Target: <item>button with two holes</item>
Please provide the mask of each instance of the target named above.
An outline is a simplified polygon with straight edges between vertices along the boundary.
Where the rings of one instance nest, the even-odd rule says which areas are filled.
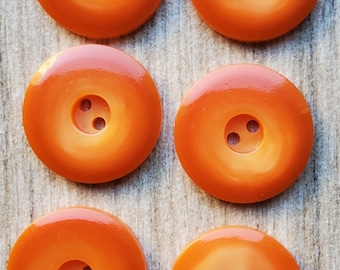
[[[28,140],[34,152],[51,170],[70,180],[85,183],[101,183],[121,178],[141,165],[151,152],[157,141],[160,132],[161,118],[161,103],[157,88],[148,72],[135,59],[121,51],[107,46],[99,45],[82,45],[64,50],[51,58],[42,65],[34,75],[29,84],[26,91],[23,108],[23,120],[25,132]]]
[[[299,176],[305,167],[311,153],[314,135],[312,118],[308,105],[299,90],[286,78],[273,70],[260,65],[240,64],[223,67],[208,74],[199,80],[190,90],[183,100],[176,116],[174,133],[177,154],[183,167],[193,181],[209,194],[223,200],[236,203],[251,203],[265,200],[274,197],[289,187]]]

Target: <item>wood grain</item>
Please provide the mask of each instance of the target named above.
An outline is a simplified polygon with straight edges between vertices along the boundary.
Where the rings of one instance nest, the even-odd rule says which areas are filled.
[[[55,23],[34,0],[21,1],[1,0],[0,37],[0,251],[0,269],[5,269],[11,248],[22,231],[33,221],[42,215],[59,208],[78,205],[95,207],[111,212],[127,223],[139,239],[145,253],[149,270],[170,269],[174,261],[184,247],[199,234],[209,229],[228,224],[240,224],[258,228],[275,237],[294,255],[302,269],[339,269],[340,261],[340,179],[339,172],[340,142],[340,0],[320,0],[311,15],[298,27],[288,34],[273,41],[259,44],[244,44],[224,38],[207,27],[197,15],[190,1],[164,0],[156,15],[144,26],[133,33],[121,38],[103,41],[89,40],[70,33]],[[208,72],[224,65],[243,62],[263,64],[278,71],[294,82],[304,95],[311,108],[315,127],[315,141],[312,155],[306,169],[296,183],[280,196],[265,202],[251,205],[236,205],[220,201],[210,197],[192,183],[182,169],[175,152],[173,140],[173,128],[176,112],[183,96],[195,81]],[[22,126],[22,103],[28,81],[37,68],[50,56],[65,48],[85,43],[101,43],[121,49],[137,59],[147,68],[158,86],[162,99],[164,113],[162,131],[158,144],[146,162],[134,172],[120,180],[105,184],[93,186],[77,184],[66,180],[53,173],[40,162],[29,147]]]

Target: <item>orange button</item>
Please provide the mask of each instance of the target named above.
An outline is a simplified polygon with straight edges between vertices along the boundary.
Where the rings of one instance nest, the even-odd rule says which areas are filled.
[[[304,98],[297,88],[287,79],[278,73],[270,69],[259,65],[241,64],[227,66],[212,72],[204,77],[195,84],[183,100],[176,117],[174,133],[177,153],[181,163],[188,174],[195,183],[208,193],[222,200],[238,203],[251,203],[265,200],[275,196],[290,186],[298,177],[305,167],[311,153],[313,141],[313,124],[310,110]]]
[[[117,0],[89,0],[83,1],[75,0],[69,1],[71,0],[39,0],[41,5],[51,17],[57,21],[61,25],[67,29],[77,34],[91,38],[112,38],[127,34],[138,28],[142,25],[155,13],[161,2],[161,0],[123,0],[125,1]]]
[[[128,270],[132,269],[141,270],[147,269],[145,259],[141,248],[137,240],[129,228],[116,217],[107,213],[97,210],[85,208],[65,208],[51,213],[39,219],[29,226],[21,235],[16,242],[10,254],[7,270],[29,269],[40,270],[52,269],[59,270],[88,270],[95,269],[108,270],[115,269]]]
[[[317,0],[264,0],[259,1],[249,0],[226,1],[216,0],[192,0],[194,5],[202,19],[211,27],[216,31],[225,36],[235,40],[252,42],[269,40],[280,36],[290,31],[302,22],[312,10],[316,4]]]
[[[183,251],[174,264],[173,270],[204,270],[208,269],[221,270],[243,270],[247,269],[256,270],[298,270],[300,269],[292,255],[278,242],[273,238],[260,231],[251,228],[243,227],[234,227],[233,226],[220,228],[207,232],[196,239]]]
[[[86,183],[99,183],[114,180],[128,174],[139,166],[149,155],[156,143],[160,132],[161,118],[161,106],[159,94],[153,81],[149,74],[136,60],[119,50],[100,45],[82,45],[61,52],[44,63],[35,74],[28,85],[23,107],[23,118],[24,128],[29,142],[37,156],[51,169],[57,173],[71,180]]]

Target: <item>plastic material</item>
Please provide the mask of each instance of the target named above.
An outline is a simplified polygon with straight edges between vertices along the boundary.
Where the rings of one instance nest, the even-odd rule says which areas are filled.
[[[194,182],[209,194],[226,201],[238,203],[249,203],[261,201],[274,197],[290,186],[299,176],[304,169],[311,153],[313,142],[313,124],[310,110],[304,98],[297,88],[286,78],[280,74],[268,68],[258,65],[241,64],[227,66],[214,71],[199,80],[184,98],[176,116],[174,135],[177,154],[185,170]]]
[[[226,1],[216,0],[192,0],[194,5],[202,19],[212,28],[216,31],[225,36],[235,40],[251,42],[266,41],[280,36],[290,31],[303,21],[313,9],[318,0],[260,0],[230,0]]]
[[[117,0],[39,0],[41,5],[51,17],[55,19],[58,23],[67,29],[77,34],[91,38],[112,38],[127,34],[138,28],[142,25],[155,13],[161,2],[161,0],[123,0],[125,1]]]
[[[149,74],[135,59],[116,49],[100,45],[84,45],[68,49],[51,58],[39,68],[28,85],[23,107],[23,121],[26,134],[29,142],[37,156],[51,169],[62,176],[74,181],[86,183],[100,183],[117,179],[129,173],[138,167],[149,155],[156,143],[160,132],[161,120],[161,106],[159,94],[153,81]]]
[[[231,226],[219,228],[205,233],[192,242],[182,253],[175,262],[173,270],[205,270],[207,269],[222,270],[299,270],[300,268],[291,254],[278,242],[272,237],[260,231],[251,228]]]
[[[31,270],[93,270],[97,269],[106,270],[116,269],[127,270],[133,269],[140,270],[147,270],[145,259],[141,248],[137,240],[129,228],[116,217],[112,215],[99,210],[84,208],[68,208],[59,210],[42,217],[29,226],[20,236],[16,242],[10,254],[7,270],[16,270],[20,269]]]

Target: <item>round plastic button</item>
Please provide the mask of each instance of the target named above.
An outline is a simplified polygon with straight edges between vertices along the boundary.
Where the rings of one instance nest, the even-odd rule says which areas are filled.
[[[228,1],[212,0],[208,1],[204,0],[192,0],[194,6],[203,20],[212,28],[216,31],[225,36],[236,40],[250,42],[264,41],[278,37],[288,32],[294,28],[304,20],[312,10],[316,4],[318,0],[302,0],[298,1],[292,0],[264,0],[260,1],[248,0]]]
[[[308,105],[299,90],[287,79],[278,73],[268,68],[259,65],[242,64],[227,66],[212,72],[204,77],[195,84],[183,100],[176,117],[174,133],[177,153],[181,163],[188,174],[195,183],[208,193],[222,200],[238,203],[251,203],[268,199],[280,193],[290,186],[298,177],[305,167],[311,153],[313,141],[313,126],[311,114]]]
[[[112,215],[99,210],[84,208],[68,208],[59,210],[42,217],[29,226],[21,235],[16,242],[10,254],[7,270],[27,269],[28,270],[44,270],[48,269],[63,270],[84,270],[99,269],[106,270],[117,269],[128,270],[132,269],[141,270],[147,269],[145,259],[141,248],[137,240],[129,228],[116,217]]]
[[[99,183],[114,180],[128,174],[140,165],[149,155],[156,143],[160,132],[161,120],[161,106],[159,94],[153,81],[149,74],[136,60],[119,50],[100,45],[83,45],[65,50],[51,58],[40,67],[31,80],[26,91],[23,108],[23,118],[24,128],[29,142],[37,156],[51,169],[57,173],[71,180],[86,183]]]
[[[203,270],[207,269],[222,270],[286,270],[298,270],[300,269],[292,255],[278,242],[273,238],[262,232],[257,230],[245,227],[223,227],[205,233],[192,242],[182,253],[175,262],[173,270]]]
[[[39,0],[41,5],[51,17],[64,27],[74,33],[91,38],[112,38],[127,34],[138,28],[142,25],[154,14],[161,2],[161,0],[127,0],[123,1],[119,0],[61,0],[57,1],[51,0]]]

